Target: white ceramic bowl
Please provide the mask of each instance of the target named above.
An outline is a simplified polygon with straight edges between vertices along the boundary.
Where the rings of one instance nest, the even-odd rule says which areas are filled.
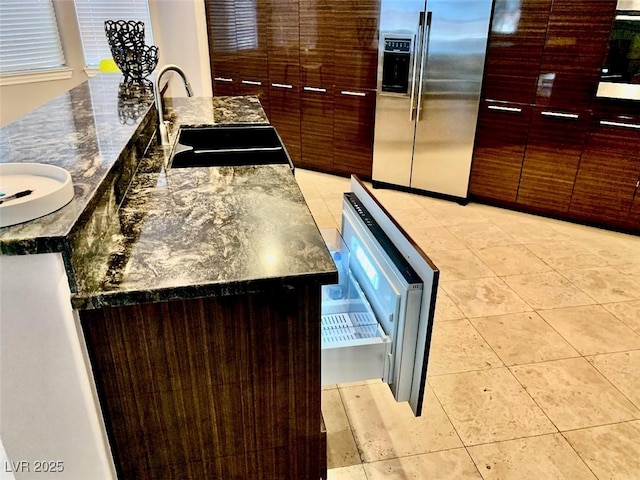
[[[56,211],[71,201],[74,195],[74,189],[70,173],[63,168],[51,165],[35,163],[0,163],[0,193],[4,193],[0,200],[8,197],[13,194],[26,190],[32,190],[31,194],[5,202],[0,205],[0,228],[32,220]]]

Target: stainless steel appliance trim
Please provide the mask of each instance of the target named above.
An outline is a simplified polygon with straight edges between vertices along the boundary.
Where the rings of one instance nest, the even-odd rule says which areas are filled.
[[[342,96],[343,95],[352,96],[365,97],[367,93],[361,92],[348,91],[344,90],[346,91],[341,91]]]
[[[618,127],[629,128],[640,129],[640,124],[636,124],[620,122],[610,121],[604,120],[600,120],[600,124],[602,125]]]
[[[225,82],[232,82],[233,80],[232,78],[222,77],[214,77],[215,82],[216,81]]]
[[[579,118],[579,114],[574,114],[558,112],[546,111],[542,111],[541,114],[542,116],[560,118],[573,119],[575,120]]]
[[[494,110],[508,112],[517,113],[521,113],[523,109],[516,107],[509,107],[494,105],[488,105],[487,109]]]
[[[282,88],[291,89],[294,87],[290,84],[272,83],[272,86],[278,88]]]
[[[428,50],[431,30],[432,12],[428,11],[426,14],[426,20],[424,23],[420,48],[420,67],[419,86],[417,104],[417,113],[416,117],[418,123],[420,120],[420,116],[422,103],[424,71],[427,67],[426,62],[428,58]],[[421,17],[425,14],[422,11]]]
[[[305,86],[302,88],[306,91],[309,91],[322,93],[326,93],[328,89],[324,88],[316,87]]]
[[[262,82],[260,81],[242,80],[241,79],[241,83],[244,84],[250,85],[261,86],[262,84]]]
[[[412,75],[411,82],[410,105],[410,116],[409,120],[413,122],[415,118],[414,116],[414,112],[416,108],[415,93],[416,76],[417,72],[418,56],[419,58],[418,52],[420,51],[418,47],[419,43],[417,44],[423,36],[423,30],[424,26],[423,21],[423,12],[420,12],[419,16],[418,29],[418,35],[414,38],[413,47],[413,56]]]

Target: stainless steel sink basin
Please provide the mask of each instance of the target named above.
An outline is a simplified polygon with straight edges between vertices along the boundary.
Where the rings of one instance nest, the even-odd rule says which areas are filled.
[[[183,128],[179,132],[171,163],[172,168],[223,166],[261,165],[272,164],[289,164],[293,171],[293,164],[281,140],[274,127],[266,125],[253,126],[226,126]]]

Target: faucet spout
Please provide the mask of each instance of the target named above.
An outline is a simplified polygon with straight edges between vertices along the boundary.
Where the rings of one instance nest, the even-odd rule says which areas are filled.
[[[154,90],[155,102],[158,118],[158,132],[157,136],[159,145],[164,145],[169,143],[167,126],[164,120],[162,95],[161,88],[161,80],[165,73],[169,71],[173,71],[179,74],[182,79],[188,97],[193,97],[193,92],[192,87],[188,81],[184,72],[179,66],[172,64],[167,64],[160,69],[156,76],[156,82]]]

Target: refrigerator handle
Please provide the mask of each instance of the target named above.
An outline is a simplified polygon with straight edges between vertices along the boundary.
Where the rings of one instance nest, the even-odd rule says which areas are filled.
[[[414,41],[414,50],[412,66],[411,92],[410,97],[410,121],[413,122],[415,118],[416,105],[415,98],[415,90],[418,62],[418,58],[421,58],[422,44],[424,24],[424,11],[420,11],[419,18],[418,33]]]
[[[417,109],[417,121],[420,121],[421,117],[421,110],[423,90],[423,81],[424,71],[426,67],[425,63],[428,56],[432,17],[432,12],[428,10],[426,17],[426,21],[424,29],[422,33],[423,37],[421,41],[420,68],[419,86],[418,90]]]

